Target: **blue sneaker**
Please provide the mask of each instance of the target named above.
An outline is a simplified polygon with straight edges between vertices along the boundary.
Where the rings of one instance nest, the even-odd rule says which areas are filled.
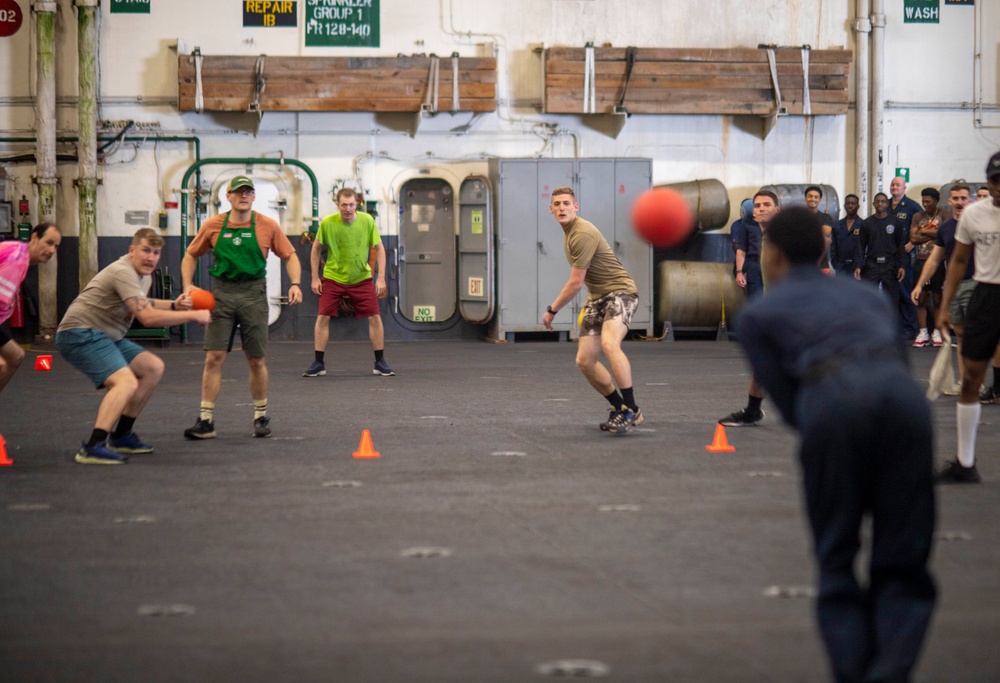
[[[145,454],[154,452],[153,447],[141,441],[136,432],[130,432],[118,438],[111,436],[108,440],[107,448],[117,453],[132,454]]]
[[[372,375],[390,376],[395,376],[396,373],[389,367],[384,359],[382,359],[375,362],[374,365]]]
[[[114,465],[123,464],[127,463],[128,459],[126,455],[116,453],[110,450],[103,444],[99,443],[87,449],[86,444],[82,444],[81,449],[75,454],[75,462],[82,464],[91,464]]]
[[[314,360],[308,369],[301,376],[311,378],[311,377],[326,376],[325,364],[317,360]]]

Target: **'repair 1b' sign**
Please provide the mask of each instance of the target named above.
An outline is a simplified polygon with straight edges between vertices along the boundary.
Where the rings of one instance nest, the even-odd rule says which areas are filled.
[[[23,13],[18,3],[13,0],[0,0],[0,37],[8,37],[14,35],[20,28],[23,22]]]

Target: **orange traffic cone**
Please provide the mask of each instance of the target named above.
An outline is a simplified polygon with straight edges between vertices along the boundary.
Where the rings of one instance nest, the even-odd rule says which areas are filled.
[[[35,365],[34,369],[37,371],[51,371],[52,367],[52,355],[40,355],[36,357]]]
[[[374,459],[380,457],[380,453],[374,450],[371,436],[369,430],[365,429],[362,434],[359,446],[359,450],[353,453],[353,457],[356,459]]]
[[[0,435],[0,466],[11,466],[15,463],[8,457],[6,448],[6,444],[4,439],[2,435]]]
[[[724,426],[717,423],[712,444],[706,446],[706,450],[710,452],[734,452],[736,449],[728,443]]]

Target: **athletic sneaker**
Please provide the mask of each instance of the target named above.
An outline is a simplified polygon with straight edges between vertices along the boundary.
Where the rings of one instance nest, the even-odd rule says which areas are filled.
[[[979,395],[979,400],[981,404],[994,404],[1000,402],[1000,393],[998,393],[995,385],[988,388],[982,388]]]
[[[943,339],[939,331],[936,328],[931,335],[931,340],[934,347],[940,347],[944,344]]]
[[[608,420],[599,424],[599,428],[603,431],[609,431],[609,426],[611,422],[619,411],[620,410],[612,408],[609,413]]]
[[[975,466],[965,467],[956,460],[946,463],[945,467],[937,472],[934,477],[935,483],[943,484],[954,483],[964,484],[979,483],[981,478]]]
[[[108,448],[116,453],[135,454],[145,454],[154,452],[154,447],[141,441],[134,431],[117,438],[111,436],[108,440]]]
[[[88,448],[85,443],[81,445],[81,449],[75,454],[75,462],[82,464],[92,464],[113,465],[126,464],[129,458],[124,454],[120,454],[108,449],[102,442]]]
[[[608,413],[608,418],[606,422],[603,422],[596,426],[600,427],[602,432],[607,432],[611,431],[611,423],[615,418],[616,415],[622,411],[612,408],[610,413]],[[634,421],[633,426],[642,424],[643,417],[642,416],[642,411],[640,410],[638,415]]]
[[[758,424],[764,418],[765,412],[762,410],[755,414],[747,411],[746,407],[719,420],[719,424],[735,427],[744,426],[752,426]]]
[[[389,376],[395,376],[396,373],[389,367],[384,359],[380,359],[374,363],[372,374],[374,375]]]
[[[199,439],[209,439],[217,437],[214,428],[214,422],[212,421],[199,418],[196,421],[195,425],[185,430],[184,433],[185,438],[194,440]]]
[[[644,418],[639,408],[634,411],[624,406],[621,410],[617,411],[610,418],[607,424],[609,432],[617,434],[623,434],[630,430],[632,427],[642,423]]]
[[[252,435],[256,438],[265,438],[271,436],[271,430],[269,427],[269,418],[265,416],[254,419],[253,424],[254,434]]]
[[[961,381],[957,381],[950,389],[943,390],[943,394],[947,396],[955,396],[961,394]]]
[[[917,337],[913,340],[912,346],[917,348],[930,346],[931,340],[925,328],[918,333]]]
[[[303,373],[303,377],[310,377],[326,376],[325,364],[317,360],[314,360],[308,369]]]

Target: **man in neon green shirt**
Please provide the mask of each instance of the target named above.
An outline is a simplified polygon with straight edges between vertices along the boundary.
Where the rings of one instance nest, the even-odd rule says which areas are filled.
[[[367,318],[370,338],[375,356],[372,374],[384,376],[396,375],[384,359],[384,332],[377,299],[386,297],[387,291],[385,276],[386,255],[376,224],[371,215],[358,211],[358,196],[353,189],[343,188],[335,195],[339,213],[328,216],[321,223],[311,250],[312,291],[321,298],[314,333],[315,359],[303,377],[325,376],[325,349],[328,341],[330,318],[338,316],[340,301],[345,298],[354,306],[354,319]],[[375,248],[377,275],[374,281],[369,252]],[[321,253],[323,245],[327,247],[327,258],[321,274]]]

